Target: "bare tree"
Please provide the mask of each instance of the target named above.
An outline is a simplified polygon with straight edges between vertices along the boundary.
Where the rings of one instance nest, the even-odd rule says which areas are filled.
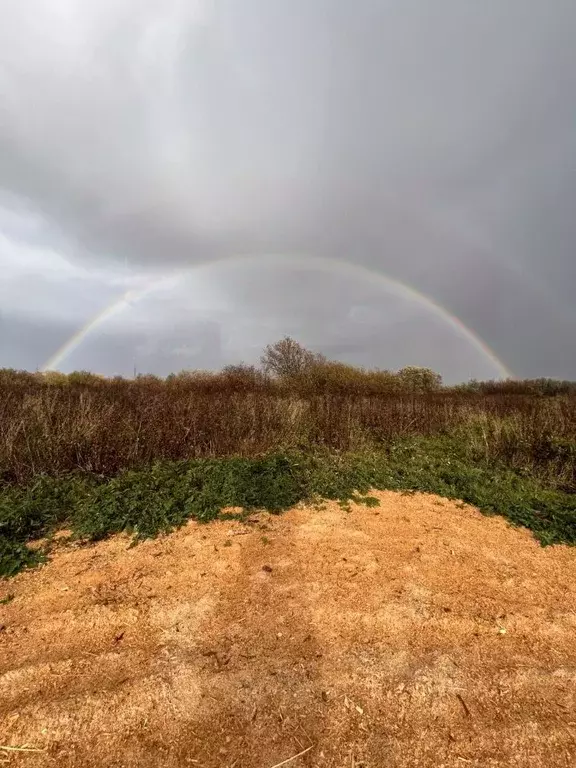
[[[263,370],[267,373],[282,378],[290,378],[304,373],[316,364],[325,362],[324,355],[312,352],[290,337],[286,336],[279,341],[268,345],[265,349],[260,359]]]

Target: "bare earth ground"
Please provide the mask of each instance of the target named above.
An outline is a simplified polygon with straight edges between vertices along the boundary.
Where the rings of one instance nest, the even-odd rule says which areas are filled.
[[[563,547],[541,549],[527,531],[513,529],[503,520],[431,496],[379,493],[380,508],[353,507],[349,513],[330,502],[322,511],[301,507],[279,517],[260,515],[247,524],[220,522],[204,526],[192,523],[172,535],[131,547],[125,536],[85,548],[64,542],[47,566],[0,585],[0,597],[12,591],[16,598],[0,608],[0,745],[40,748],[38,752],[0,750],[0,759],[10,765],[74,767],[198,766],[230,768],[269,768],[308,749],[288,766],[409,767],[575,766],[576,762],[576,550]]]

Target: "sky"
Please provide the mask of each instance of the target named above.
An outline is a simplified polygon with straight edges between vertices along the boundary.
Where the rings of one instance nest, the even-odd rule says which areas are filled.
[[[330,357],[363,366],[396,369],[408,364],[433,367],[449,382],[478,378],[551,376],[576,379],[576,4],[571,0],[356,0],[85,0],[0,1],[0,367],[94,371],[102,374],[167,373],[189,368],[217,369],[230,362],[257,362],[263,346],[288,334]]]

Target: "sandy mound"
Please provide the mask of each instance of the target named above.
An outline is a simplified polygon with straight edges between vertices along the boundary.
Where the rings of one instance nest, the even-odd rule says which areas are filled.
[[[167,766],[269,768],[305,751],[288,766],[425,767],[574,766],[576,757],[576,551],[565,547],[541,549],[528,532],[510,528],[503,519],[482,517],[476,510],[432,497],[379,493],[380,508],[353,507],[351,513],[330,502],[323,510],[297,509],[279,517],[259,516],[247,524],[221,522],[204,526],[193,523],[172,535],[131,548],[124,536],[86,548],[64,543],[47,566],[0,585],[0,597],[12,591],[16,598],[0,608],[0,744],[41,748],[42,752],[0,751],[8,764],[31,766]]]

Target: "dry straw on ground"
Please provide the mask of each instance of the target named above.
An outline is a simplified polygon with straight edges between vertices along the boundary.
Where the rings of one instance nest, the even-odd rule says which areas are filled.
[[[380,508],[354,507],[350,514],[331,502],[321,511],[300,507],[278,517],[254,516],[249,523],[221,521],[204,527],[193,522],[171,535],[128,548],[129,540],[120,536],[85,549],[63,541],[46,567],[19,575],[8,585],[16,598],[0,608],[0,744],[33,746],[46,751],[34,753],[5,752],[10,765],[38,768],[145,768],[149,766],[223,768],[269,768],[290,759],[289,766],[392,768],[567,768],[576,762],[576,550],[563,546],[542,549],[527,532],[436,497],[379,493]]]

